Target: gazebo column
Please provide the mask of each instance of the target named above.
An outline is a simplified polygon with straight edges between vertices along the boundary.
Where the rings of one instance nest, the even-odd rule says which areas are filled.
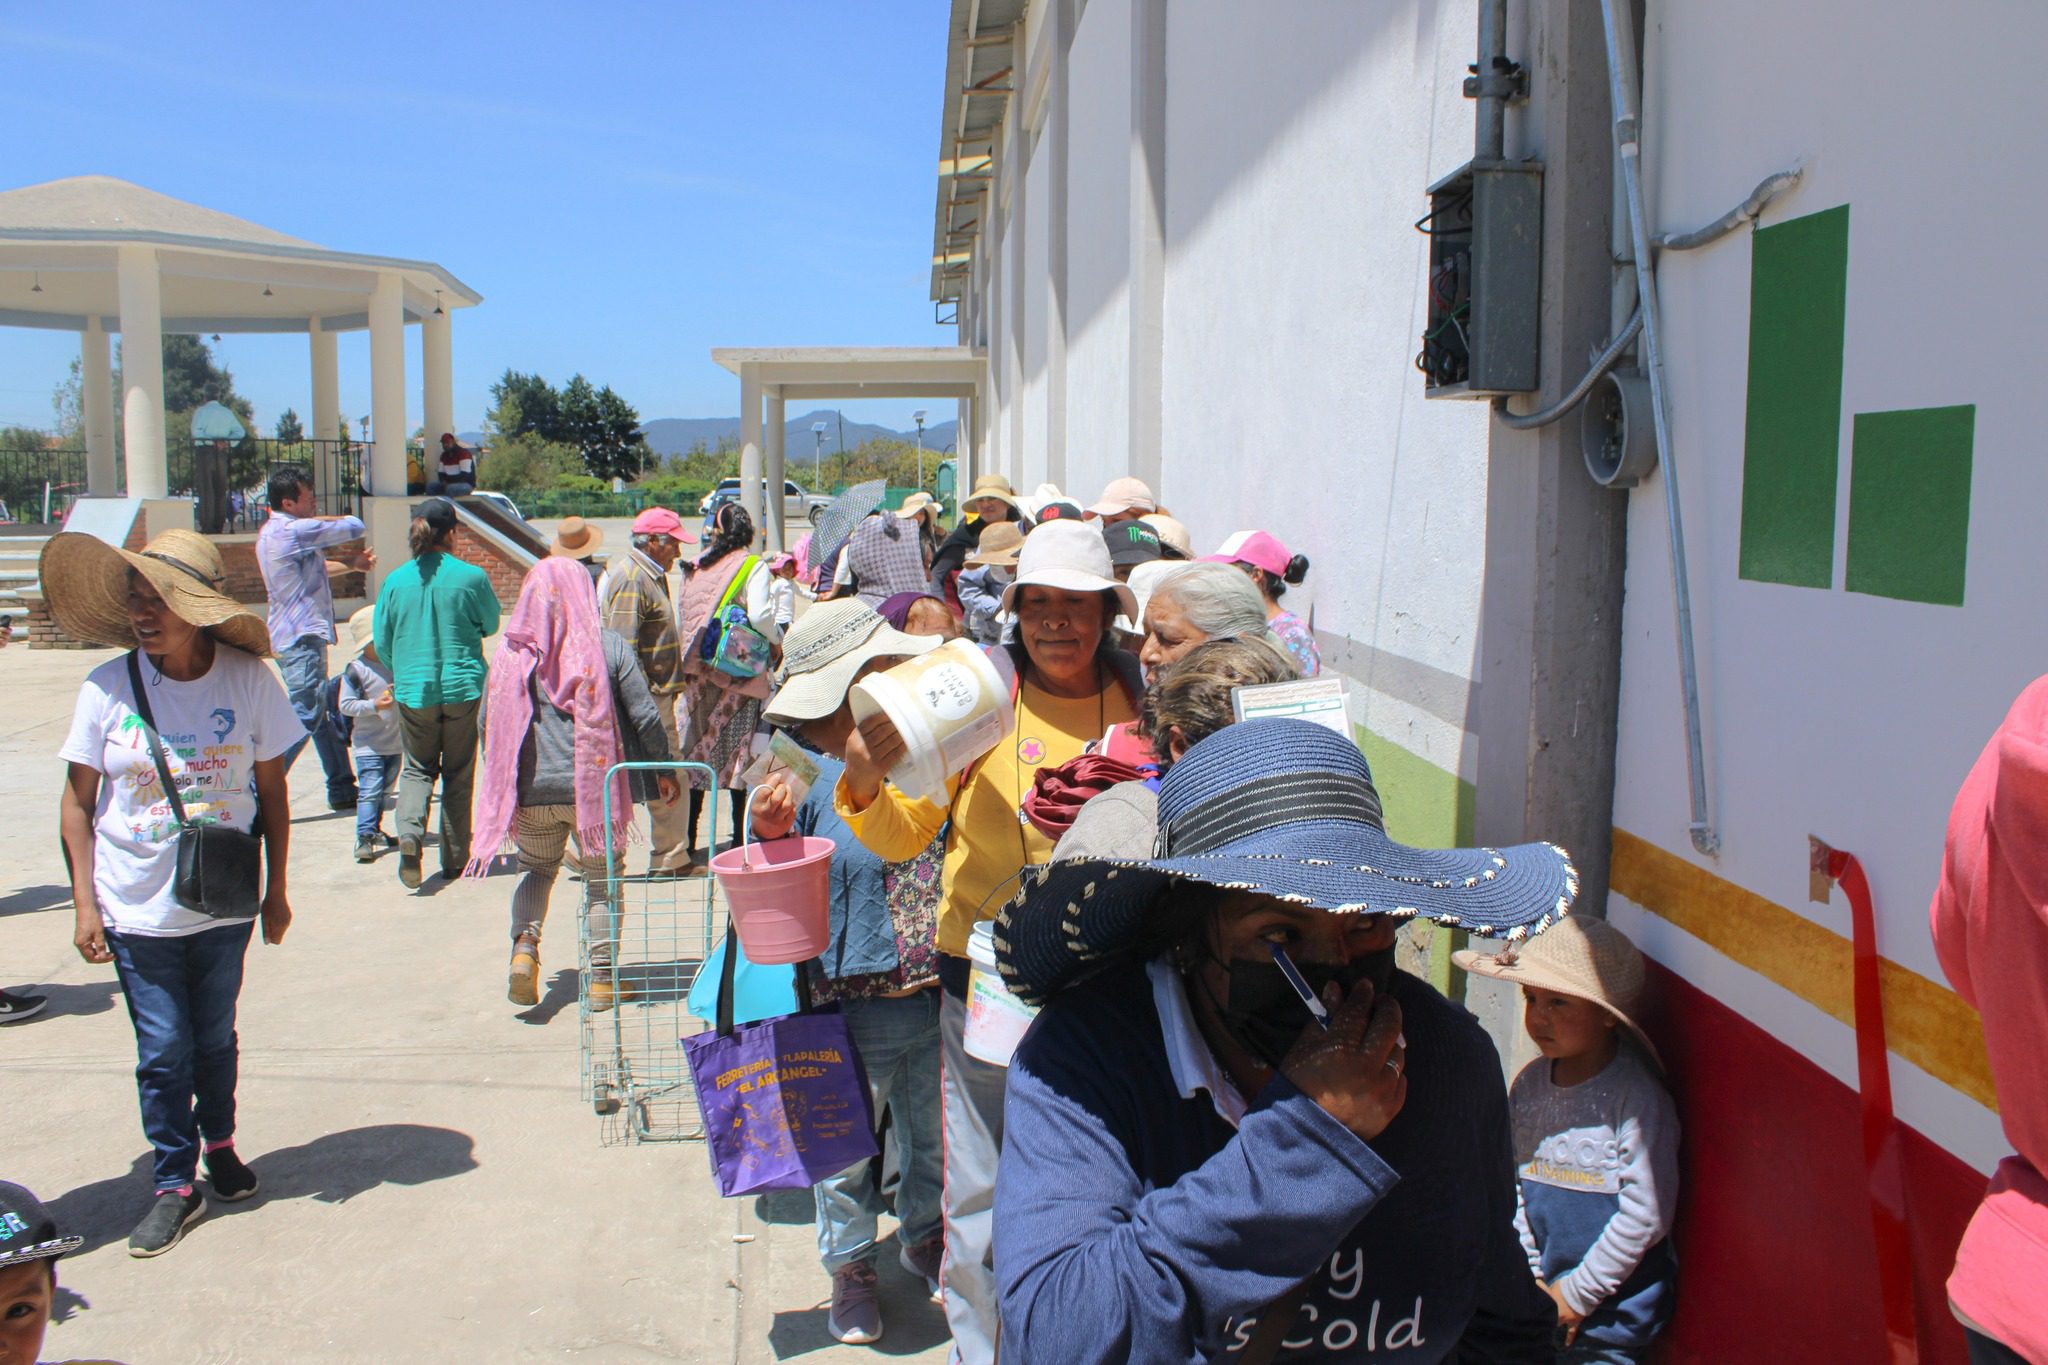
[[[424,426],[428,451],[434,450],[441,433],[454,431],[452,383],[452,353],[450,316],[444,311],[427,314],[422,320],[422,362]]]
[[[779,553],[787,548],[786,501],[783,495],[786,461],[786,403],[780,386],[769,389],[766,401],[766,490],[765,497],[767,546],[771,551]]]
[[[979,404],[977,399],[970,397],[959,400],[956,445],[955,511],[956,519],[979,472]]]
[[[128,496],[152,500],[167,499],[161,328],[161,293],[156,250],[152,247],[123,245],[118,248],[117,277],[123,347],[122,400]]]
[[[318,317],[309,320],[308,328],[312,401],[309,438],[324,444],[314,446],[316,452],[335,452],[334,442],[339,438],[341,422],[339,400],[337,335],[325,329]],[[326,497],[338,491],[334,486],[338,462],[338,454],[316,454],[313,465],[316,494]]]
[[[373,443],[370,454],[370,497],[364,501],[370,547],[377,557],[369,590],[373,596],[387,572],[408,560],[407,536],[410,520],[410,502],[407,496],[406,442],[409,429],[406,417],[403,290],[402,277],[394,272],[379,273],[368,306],[371,356]]]
[[[751,363],[742,364],[740,499],[757,529],[764,524],[761,491],[764,468],[762,442],[762,387],[757,367]]]
[[[114,497],[120,494],[120,476],[115,445],[110,337],[98,315],[92,315],[81,335],[81,411],[87,454],[87,493],[93,497]]]
[[[371,348],[373,441],[372,454],[372,492],[380,496],[405,496],[407,483],[406,446],[408,431],[404,385],[405,372],[403,294],[402,277],[393,271],[380,274],[369,300],[368,312]]]

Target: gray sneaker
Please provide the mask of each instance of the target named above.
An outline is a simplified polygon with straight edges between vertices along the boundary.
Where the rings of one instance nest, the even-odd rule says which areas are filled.
[[[942,1302],[941,1273],[944,1246],[942,1235],[936,1235],[920,1243],[903,1245],[899,1259],[904,1269],[923,1280],[934,1303]]]
[[[857,1261],[833,1272],[831,1305],[828,1317],[827,1330],[837,1341],[848,1344],[871,1344],[881,1339],[883,1328],[877,1298],[877,1274],[871,1261]]]
[[[189,1227],[203,1217],[206,1207],[204,1198],[195,1189],[191,1194],[182,1196],[175,1192],[157,1193],[149,1212],[131,1235],[128,1245],[129,1255],[138,1258],[151,1258],[165,1253],[177,1244]]]

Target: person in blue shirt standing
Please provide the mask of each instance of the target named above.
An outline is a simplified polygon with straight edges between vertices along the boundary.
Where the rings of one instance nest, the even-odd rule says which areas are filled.
[[[792,831],[833,840],[829,947],[813,964],[814,998],[838,1001],[870,1084],[875,1112],[893,1110],[901,1178],[895,1201],[903,1266],[924,1280],[935,1302],[941,1296],[943,1162],[940,1129],[940,1001],[936,939],[944,840],[936,837],[918,856],[888,864],[861,845],[833,807],[833,793],[846,762],[865,762],[865,751],[847,758],[855,726],[846,692],[859,677],[935,648],[938,637],[903,634],[866,606],[851,599],[816,605],[792,628],[764,717],[821,750],[819,777],[800,804],[783,778],[772,775],[755,788],[751,802],[755,838],[773,838]],[[870,1344],[882,1336],[874,1262],[881,1202],[871,1162],[864,1161],[815,1185],[819,1256],[834,1285],[827,1326],[834,1339],[851,1344]]]
[[[1258,719],[1230,725],[1190,746],[1161,781],[1157,857],[1068,859],[1031,870],[994,929],[997,963],[1010,990],[1041,1009],[1008,1068],[1005,1146],[996,1186],[994,1251],[1004,1359],[1009,1365],[1231,1361],[1550,1362],[1556,1316],[1529,1273],[1517,1235],[1506,1093],[1492,1042],[1472,1017],[1393,963],[1396,924],[1421,915],[1515,938],[1548,926],[1577,896],[1569,856],[1552,845],[1424,851],[1388,839],[1367,763],[1349,739],[1304,720]]]
[[[267,492],[270,514],[258,534],[255,553],[268,597],[268,629],[292,707],[305,727],[325,773],[329,806],[335,810],[355,810],[359,794],[347,747],[328,719],[321,694],[328,677],[327,648],[337,641],[330,576],[353,569],[368,571],[376,559],[366,548],[342,560],[327,560],[324,548],[364,537],[364,523],[355,516],[319,517],[311,474],[301,465],[280,465],[271,472]],[[284,758],[287,772],[306,743],[302,740]]]

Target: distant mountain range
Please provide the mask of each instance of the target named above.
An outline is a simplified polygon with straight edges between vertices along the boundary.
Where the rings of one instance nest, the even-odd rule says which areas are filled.
[[[785,453],[791,472],[821,451],[829,456],[881,437],[915,442],[916,430],[898,431],[876,425],[841,419],[837,410],[817,410],[789,419],[785,425]],[[686,453],[697,441],[714,450],[722,437],[738,442],[742,430],[739,416],[711,418],[659,418],[644,423],[641,429],[650,449],[664,456]],[[958,439],[956,419],[925,427],[924,444],[928,452],[941,453]],[[815,422],[825,423],[821,448],[812,428]]]

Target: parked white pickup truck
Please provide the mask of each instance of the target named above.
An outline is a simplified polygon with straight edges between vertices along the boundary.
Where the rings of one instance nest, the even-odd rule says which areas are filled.
[[[814,524],[824,508],[831,505],[833,497],[808,493],[793,481],[785,480],[785,523],[807,522]],[[740,500],[741,480],[737,477],[723,479],[700,503],[700,513],[708,519],[721,504]],[[765,502],[766,479],[761,483]]]

